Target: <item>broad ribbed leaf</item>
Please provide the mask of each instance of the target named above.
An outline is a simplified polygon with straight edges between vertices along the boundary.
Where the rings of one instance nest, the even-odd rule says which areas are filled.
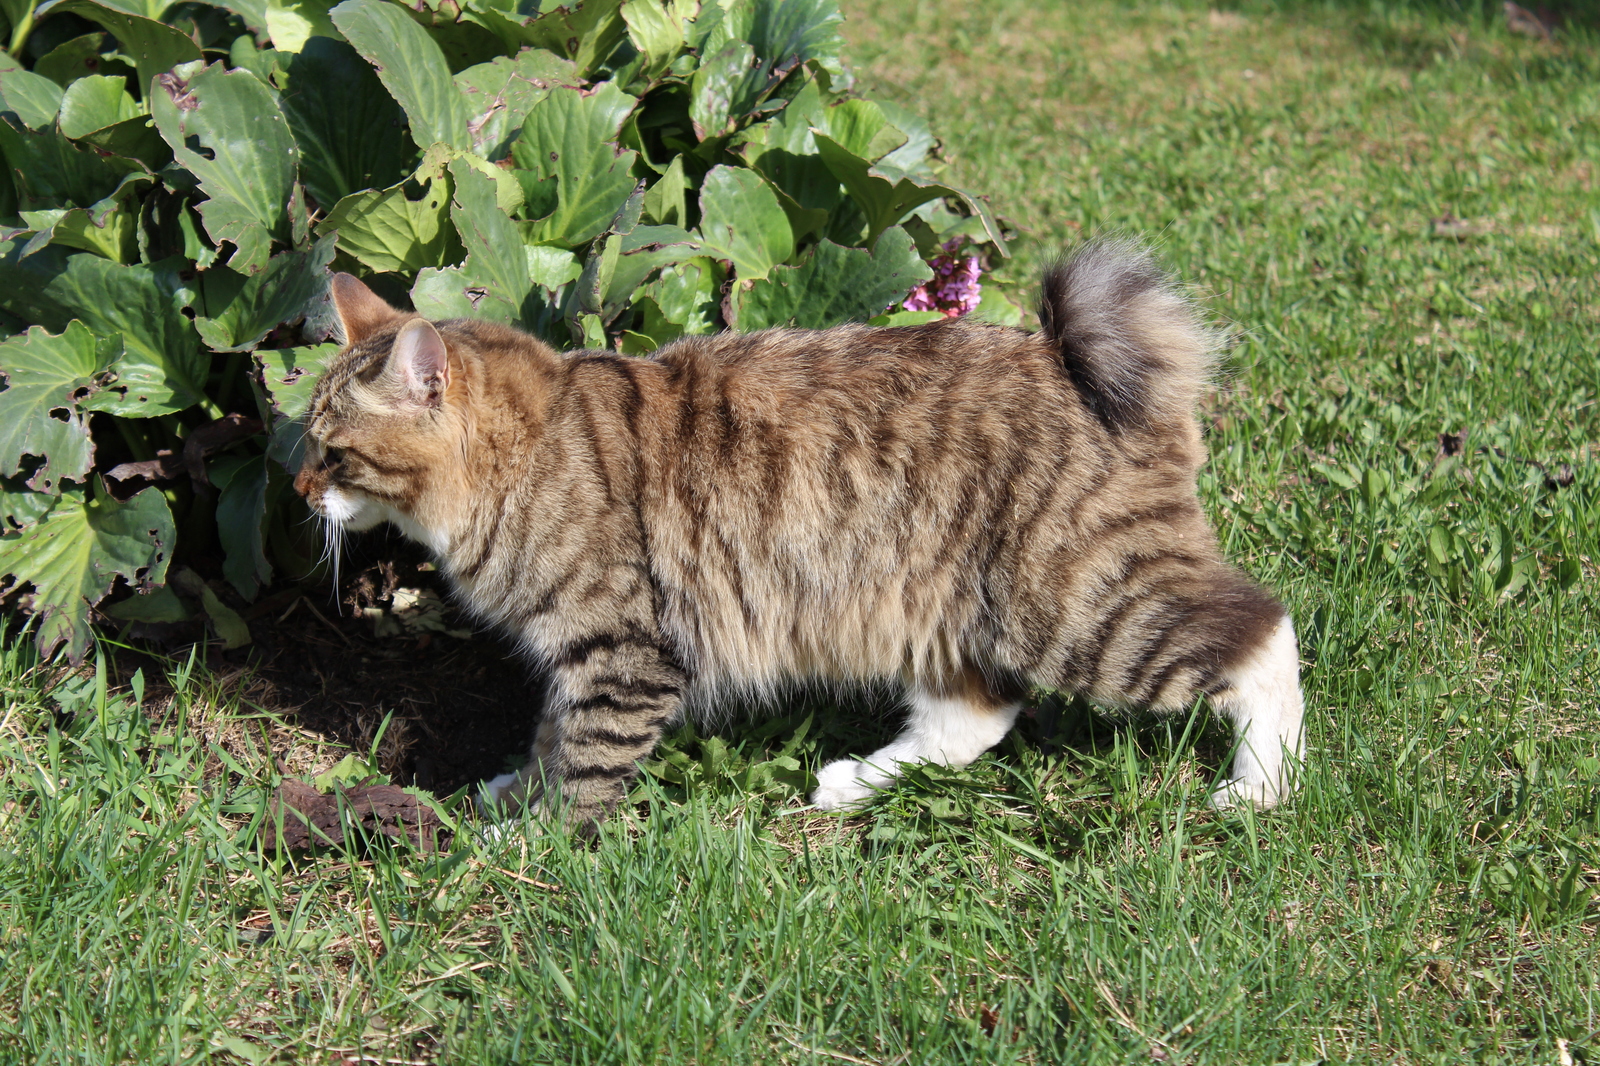
[[[152,96],[152,113],[177,162],[195,175],[208,199],[198,206],[208,234],[217,245],[228,241],[236,246],[228,265],[243,273],[255,272],[267,262],[273,241],[292,242],[286,207],[294,193],[299,151],[272,93],[256,76],[244,70],[229,72],[219,63],[199,70],[185,69],[187,80],[175,74],[163,80]]]
[[[437,43],[400,7],[382,0],[346,0],[330,11],[334,22],[362,56],[375,66],[380,79],[408,116],[414,142],[423,149],[440,142],[465,150],[471,146],[466,103],[452,80],[448,64]]]
[[[133,66],[118,57],[115,44],[103,31],[97,30],[63,42],[39,58],[32,67],[34,73],[49,78],[65,88],[78,78],[90,75],[133,77],[135,73]]]
[[[56,0],[39,8],[39,16],[53,12],[72,12],[100,25],[118,39],[121,53],[133,59],[142,91],[149,92],[152,78],[182,63],[202,59],[201,51],[194,41],[180,31],[157,20],[166,4],[125,3],[120,0]]]
[[[189,299],[176,273],[188,265],[177,258],[152,265],[123,266],[87,253],[70,254],[54,245],[22,258],[22,239],[14,239],[0,246],[0,308],[56,333],[65,330],[72,319],[79,319],[100,338],[122,337],[123,351],[112,367],[115,377],[107,387],[83,400],[83,407],[129,417],[148,417],[180,411],[199,400],[209,361],[190,322],[180,311]]]
[[[386,189],[355,193],[340,200],[318,228],[318,234],[338,233],[338,249],[375,271],[414,272],[427,267],[439,268],[461,259],[463,251],[449,218],[450,186],[447,149],[431,151],[413,177]]]
[[[494,31],[505,41],[534,46],[574,61],[579,75],[587,78],[599,64],[609,57],[626,35],[626,27],[621,14],[621,0],[585,0],[580,4],[532,3],[527,0],[465,0],[463,15]],[[541,9],[545,12],[530,19],[525,16]]]
[[[615,150],[618,131],[637,101],[608,82],[586,97],[575,89],[557,88],[533,107],[511,152],[516,166],[537,179],[556,179],[557,207],[534,229],[533,240],[577,246],[604,231],[634,190],[636,182],[631,172],[636,152]]]
[[[0,477],[18,474],[24,454],[43,458],[26,483],[35,491],[56,492],[61,478],[82,481],[92,464],[94,449],[79,401],[98,389],[119,349],[114,340],[97,338],[80,322],[73,320],[59,336],[37,326],[0,344],[0,376],[5,380],[0,395]]]
[[[837,67],[842,43],[838,30],[843,20],[836,0],[754,0],[748,38],[757,56],[767,63],[779,67],[795,65],[814,59],[821,61],[825,67]]]
[[[454,160],[448,167],[453,186],[451,216],[468,256],[459,268],[422,271],[411,293],[416,311],[430,318],[471,317],[508,322],[522,322],[533,285],[528,276],[528,260],[515,224],[496,202],[495,181],[464,160]]]
[[[527,49],[514,58],[503,57],[470,67],[455,75],[454,80],[465,100],[470,117],[468,126],[472,139],[473,151],[491,161],[503,158],[533,107],[555,86],[577,86],[581,82],[572,63],[543,50]]]
[[[308,252],[289,251],[274,256],[260,272],[246,277],[224,266],[215,266],[201,273],[196,284],[200,297],[195,304],[195,328],[206,345],[218,352],[251,350],[281,323],[298,321],[312,309],[313,302],[324,296],[328,283],[327,267],[335,252],[332,236],[322,239]]]
[[[402,180],[417,163],[417,151],[407,131],[404,110],[393,100],[373,69],[349,44],[319,36],[307,40],[297,55],[288,58],[282,110],[301,153],[300,181],[325,211],[341,199],[364,190],[388,187]]]
[[[689,0],[628,0],[621,9],[628,36],[634,47],[647,58],[645,74],[650,78],[660,77],[685,47],[685,22],[695,16],[698,5]]]
[[[823,113],[824,123],[821,132],[826,133],[838,146],[870,163],[876,161],[907,143],[907,135],[891,124],[886,113],[874,102],[861,99],[848,99],[826,109]]]
[[[0,571],[34,587],[31,609],[37,621],[37,645],[42,655],[49,656],[64,643],[71,660],[80,661],[91,639],[89,624],[92,608],[105,596],[118,576],[142,587],[163,582],[176,531],[165,497],[153,486],[120,503],[101,489],[91,501],[79,490],[68,492],[41,520],[21,531],[0,535]]]
[[[934,276],[917,253],[911,237],[898,226],[883,233],[872,254],[862,249],[841,247],[825,240],[819,243],[805,262],[795,267],[777,267],[769,278],[735,290],[736,328],[745,332],[777,326],[823,329],[850,321],[866,321],[902,299],[916,285]]]
[[[747,169],[719,166],[708,172],[701,191],[701,246],[705,252],[732,263],[737,277],[743,280],[765,278],[774,267],[788,259],[794,250],[793,234],[787,217],[773,192],[758,174]]]

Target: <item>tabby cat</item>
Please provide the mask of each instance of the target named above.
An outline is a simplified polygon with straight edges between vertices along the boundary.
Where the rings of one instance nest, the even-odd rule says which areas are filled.
[[[1289,792],[1302,735],[1296,638],[1283,606],[1223,560],[1196,498],[1195,472],[1206,457],[1194,408],[1212,362],[1215,336],[1146,251],[1129,242],[1098,242],[1045,273],[1038,333],[959,319],[892,329],[858,325],[683,338],[642,359],[601,351],[559,352],[515,329],[475,320],[430,321],[391,307],[350,274],[336,275],[331,290],[347,341],[313,391],[298,490],[334,527],[362,531],[386,520],[432,551],[460,598],[481,619],[508,633],[548,676],[548,695],[527,768],[487,784],[493,800],[553,807],[568,824],[592,828],[615,804],[668,725],[733,698],[768,696],[795,680],[903,681],[910,713],[903,732],[878,752],[824,765],[811,800],[825,810],[859,807],[918,760],[963,767],[1003,739],[1032,685],[1077,692],[1108,705],[1181,711],[1201,692],[1237,727],[1236,760],[1214,803],[1273,805]]]

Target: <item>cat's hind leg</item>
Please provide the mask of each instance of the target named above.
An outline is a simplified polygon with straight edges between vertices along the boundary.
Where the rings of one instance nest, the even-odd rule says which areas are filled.
[[[1089,683],[1080,687],[1093,699],[1114,705],[1146,708],[1159,712],[1183,712],[1202,692],[1235,729],[1235,753],[1230,778],[1211,795],[1214,806],[1225,807],[1248,802],[1264,808],[1274,806],[1293,792],[1302,746],[1303,705],[1298,672],[1298,652],[1292,622],[1277,601],[1231,568],[1217,565],[1170,573],[1163,582],[1110,604],[1083,661],[1090,666]]]
[[[893,783],[908,765],[927,762],[958,768],[968,765],[1006,736],[1023,704],[1026,688],[1011,682],[993,682],[970,666],[953,679],[937,683],[915,682],[907,693],[910,709],[905,728],[892,742],[862,759],[842,759],[827,764],[817,773],[818,785],[811,797],[813,804],[828,811],[860,808]]]

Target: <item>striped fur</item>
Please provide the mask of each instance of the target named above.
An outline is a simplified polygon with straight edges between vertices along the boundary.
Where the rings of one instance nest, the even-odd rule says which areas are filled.
[[[917,759],[968,762],[1002,737],[1030,684],[1082,692],[1107,704],[1179,711],[1205,692],[1236,721],[1242,739],[1231,791],[1217,799],[1275,803],[1300,743],[1292,629],[1277,601],[1223,561],[1196,499],[1195,474],[1205,455],[1193,409],[1211,359],[1211,335],[1148,255],[1128,244],[1102,244],[1046,275],[1039,333],[958,320],[890,330],[856,326],[681,339],[644,360],[595,351],[562,354],[515,330],[464,319],[426,325],[343,277],[333,290],[350,342],[319,383],[308,410],[308,453],[296,485],[318,511],[355,530],[387,520],[433,550],[462,600],[549,671],[549,697],[529,768],[504,790],[507,799],[541,794],[571,822],[592,825],[620,798],[637,762],[684,711],[709,715],[726,696],[767,696],[791,681],[901,679],[912,707],[906,733],[882,753],[825,767],[816,799],[825,806],[852,807]]]

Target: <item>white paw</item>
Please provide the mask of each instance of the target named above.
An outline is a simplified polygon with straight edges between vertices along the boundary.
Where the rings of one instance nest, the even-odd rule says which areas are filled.
[[[478,812],[487,817],[498,817],[503,815],[512,802],[511,789],[519,782],[519,775],[515,773],[505,773],[485,782],[480,783],[477,798]]]
[[[1247,805],[1264,810],[1277,806],[1284,797],[1279,788],[1266,782],[1257,782],[1236,779],[1226,782],[1213,791],[1210,797],[1211,806],[1219,811]]]
[[[858,809],[867,805],[878,795],[879,790],[864,775],[869,769],[860,761],[844,759],[831,762],[817,772],[818,786],[811,795],[811,802],[819,808],[836,811]]]

